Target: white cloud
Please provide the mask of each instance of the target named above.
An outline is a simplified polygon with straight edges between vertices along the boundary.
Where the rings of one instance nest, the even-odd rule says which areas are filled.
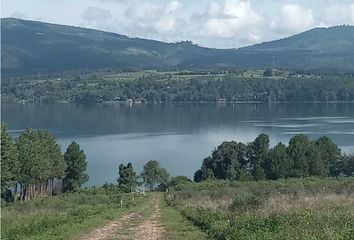
[[[107,10],[95,7],[89,7],[83,12],[82,17],[84,20],[91,21],[105,21],[111,18],[112,16],[111,12]]]
[[[238,41],[245,41],[249,43],[259,41],[261,37],[259,35],[259,29],[262,24],[263,17],[253,9],[250,1],[242,0],[229,0],[217,2],[215,1],[210,2],[205,12],[196,17],[201,21],[202,28],[200,32],[200,36],[215,38],[226,39],[235,38],[235,40],[230,42],[239,45]]]
[[[280,14],[276,19],[272,20],[270,25],[272,29],[280,33],[285,34],[291,34],[300,32],[308,29],[315,26],[315,21],[312,10],[304,8],[297,4],[286,4],[281,7]]]
[[[40,19],[48,22],[99,29],[135,37],[154,39],[164,41],[171,41],[190,40],[203,46],[224,48],[233,47],[238,47],[285,37],[318,26],[326,26],[346,24],[354,24],[354,0],[264,0],[173,0],[169,1],[163,0],[74,0],[51,1],[33,0],[2,0],[2,6],[1,11],[2,17],[17,17],[36,20]]]
[[[165,12],[168,14],[172,14],[177,11],[177,10],[181,8],[181,6],[182,6],[180,2],[176,1],[173,1],[168,4],[167,5],[165,8]]]
[[[350,24],[354,24],[354,3],[349,4],[337,3],[335,4],[329,5],[326,9],[324,14],[320,16],[321,21],[327,25],[335,25]]]
[[[10,17],[16,18],[20,18],[24,19],[27,18],[25,14],[21,12],[17,11],[16,11],[12,13],[11,13]]]

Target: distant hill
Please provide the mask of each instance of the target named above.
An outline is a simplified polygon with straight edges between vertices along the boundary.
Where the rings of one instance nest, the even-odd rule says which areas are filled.
[[[325,71],[334,72],[354,72],[354,26],[343,26],[327,28],[318,28],[284,39],[255,45],[238,49],[213,49],[198,46],[190,42],[168,43],[158,41],[127,37],[123,35],[95,30],[10,18],[3,18],[1,22],[2,72],[3,76],[27,75],[41,73],[51,73],[65,71],[109,69],[167,69],[182,68],[186,69],[245,68],[268,68],[273,66],[297,70]]]

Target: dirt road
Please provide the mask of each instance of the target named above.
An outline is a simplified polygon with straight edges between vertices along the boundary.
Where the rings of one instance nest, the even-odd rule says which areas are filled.
[[[128,213],[124,215],[119,219],[111,221],[104,226],[100,228],[96,229],[78,239],[80,240],[125,240],[162,240],[166,239],[166,231],[164,227],[161,222],[161,215],[160,198],[157,196],[153,196],[145,206],[137,211]]]

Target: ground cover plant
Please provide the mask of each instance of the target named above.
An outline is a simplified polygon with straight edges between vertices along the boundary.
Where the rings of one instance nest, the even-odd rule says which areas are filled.
[[[315,178],[307,178],[305,179],[294,179],[271,181],[245,182],[227,181],[209,181],[201,183],[186,183],[177,187],[181,190],[167,196],[168,202],[176,207],[184,216],[214,239],[351,239],[354,232],[354,178],[340,178],[336,179],[330,178],[321,179]]]

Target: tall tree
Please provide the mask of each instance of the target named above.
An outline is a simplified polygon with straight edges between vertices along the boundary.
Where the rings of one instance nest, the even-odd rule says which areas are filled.
[[[144,166],[143,171],[141,174],[144,183],[152,190],[159,184],[167,184],[169,175],[168,174],[165,168],[162,168],[158,162],[154,160],[149,160]]]
[[[50,168],[49,171],[49,177],[47,185],[47,191],[48,191],[50,195],[52,195],[55,187],[55,181],[61,180],[64,176],[66,166],[63,155],[61,152],[61,150],[60,146],[57,142],[53,135],[46,133],[45,135],[45,139],[47,147],[47,156],[49,159]]]
[[[134,189],[138,184],[138,177],[136,173],[133,168],[132,164],[130,163],[128,163],[126,167],[124,164],[120,164],[118,173],[119,177],[117,180],[118,182],[118,186],[121,191],[128,193],[128,192],[132,192]]]
[[[286,151],[286,146],[280,142],[274,148],[270,149],[267,164],[266,162],[267,168],[266,166],[267,172],[266,172],[268,180],[269,179],[273,179],[273,180],[281,178],[284,178],[289,176],[290,166],[288,155]]]
[[[250,161],[252,172],[252,174],[255,180],[261,180],[265,179],[265,170],[264,168],[266,164],[265,163],[268,157],[269,147],[269,136],[265,134],[261,133],[250,145]]]
[[[339,163],[341,156],[341,150],[331,139],[326,136],[323,136],[316,140],[316,146],[320,153],[320,156],[321,160],[325,165],[328,170],[330,176],[338,176],[339,174]]]
[[[340,161],[340,174],[346,176],[354,176],[354,154],[345,155],[347,154],[343,155]]]
[[[311,141],[308,147],[308,151],[306,153],[309,163],[309,175],[312,176],[328,176],[328,172],[329,172],[328,168],[322,160],[321,157],[320,152],[315,143],[315,141]]]
[[[309,157],[307,153],[311,144],[311,141],[307,136],[303,135],[296,135],[290,139],[288,148],[287,149],[288,156],[291,163],[291,174],[289,174],[293,177],[305,177],[309,176],[309,168],[310,160],[307,158]]]
[[[34,131],[30,129],[28,129],[21,134],[17,142],[18,149],[19,153],[20,171],[20,175],[19,180],[21,187],[21,199],[28,200],[35,197],[38,193],[39,185],[48,178],[49,174],[48,174],[50,166],[48,159],[45,154],[46,150],[45,142],[42,138],[42,133],[38,131]]]
[[[19,171],[18,152],[16,147],[15,142],[11,136],[8,133],[4,124],[1,124],[1,189],[2,193],[4,191],[15,184],[16,184],[17,180],[19,176]]]
[[[65,171],[65,176],[63,180],[63,192],[69,192],[76,191],[83,184],[88,181],[88,176],[86,173],[87,164],[86,160],[86,156],[83,150],[81,150],[79,144],[73,141],[68,147],[64,155],[64,159],[67,167]]]

